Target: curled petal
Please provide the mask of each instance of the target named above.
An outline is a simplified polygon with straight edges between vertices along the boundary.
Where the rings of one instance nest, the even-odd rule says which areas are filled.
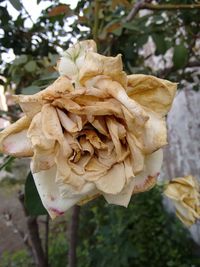
[[[170,109],[176,92],[177,86],[177,84],[166,80],[157,78],[153,76],[140,74],[136,74],[132,75],[128,75],[128,87],[127,92],[128,96],[143,106],[156,112],[162,115],[163,117]]]
[[[134,117],[135,120],[138,125],[143,126],[146,121],[148,120],[148,116],[144,109],[135,101],[133,99],[129,98],[126,92],[122,86],[117,82],[113,81],[109,79],[103,79],[98,82],[97,85],[100,88],[106,88],[109,93],[112,97],[116,99],[123,105],[127,108]]]
[[[42,116],[41,120],[42,124],[42,129],[44,134],[47,139],[54,140],[58,140],[62,145],[63,137],[64,137],[63,134],[61,125],[58,116],[57,112],[55,108],[49,104],[45,104],[47,105],[44,105],[41,112]]]
[[[167,144],[167,131],[165,119],[153,112],[149,112],[148,115],[149,115],[149,119],[146,123],[142,135],[143,150],[145,153],[149,154],[153,152]]]
[[[70,132],[76,132],[78,131],[78,127],[77,126],[64,112],[59,109],[56,109],[57,111],[58,116],[61,123],[61,124],[65,129],[66,130]]]
[[[141,149],[140,144],[137,140],[135,136],[131,133],[127,132],[127,141],[131,152],[132,160],[132,166],[135,174],[139,173],[142,169],[143,171],[144,164],[144,160],[145,156]]]
[[[86,81],[94,77],[99,75],[103,75],[111,77],[112,79],[117,81],[124,86],[126,86],[127,82],[127,78],[125,72],[123,72],[123,66],[120,54],[115,57],[107,57],[93,52],[89,52],[86,56],[84,66],[80,69],[80,73],[79,77],[80,81],[81,84],[85,84]]]
[[[18,157],[29,157],[33,155],[33,151],[32,146],[30,141],[27,137],[27,130],[30,124],[30,119],[25,116],[24,116],[16,122],[12,124],[5,129],[0,133],[0,149],[3,153],[11,155]]]
[[[67,77],[61,76],[52,84],[45,89],[33,95],[15,95],[14,98],[17,103],[19,103],[22,109],[27,116],[32,118],[34,115],[41,111],[43,105],[46,101],[50,100],[54,100],[67,93],[73,90],[73,87],[71,83]]]
[[[199,189],[200,187],[198,182],[196,178],[190,175],[187,176],[178,178],[176,178],[172,179],[166,187],[164,191],[164,194],[173,201],[174,204],[176,209],[176,213],[178,217],[185,225],[190,226],[195,223],[199,218],[200,220],[200,196]]]
[[[88,40],[77,43],[66,50],[63,54],[63,55],[59,61],[57,67],[60,74],[60,75],[64,75],[66,76],[73,81],[77,81],[79,74],[79,70],[86,64],[85,60],[86,54],[87,54],[91,51],[96,51],[96,45],[94,41],[92,40]]]
[[[103,193],[112,194],[117,194],[121,192],[125,184],[126,180],[124,167],[123,163],[119,163],[117,164],[116,164],[102,177],[96,181],[95,182],[97,189],[103,192]]]

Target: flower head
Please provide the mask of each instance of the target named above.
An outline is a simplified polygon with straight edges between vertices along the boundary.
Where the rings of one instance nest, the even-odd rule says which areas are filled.
[[[90,40],[78,43],[67,50],[60,59],[57,66],[60,76],[55,82],[44,90],[34,95],[29,96],[23,95],[15,96],[16,100],[20,105],[24,113],[24,117],[9,127],[0,134],[0,149],[5,153],[17,156],[32,156],[31,168],[36,185],[42,201],[44,205],[52,217],[59,215],[76,203],[81,203],[101,193],[109,203],[127,206],[133,193],[147,190],[154,185],[162,163],[162,152],[160,148],[167,144],[166,133],[165,117],[171,106],[176,90],[176,84],[152,76],[142,75],[128,75],[123,71],[121,55],[114,57],[106,57],[97,53],[95,43]]]
[[[196,178],[190,175],[184,177],[176,178],[172,179],[166,187],[164,194],[173,201],[174,205],[175,205],[176,213],[178,217],[185,225],[190,226],[195,223],[199,218],[200,220],[200,189],[199,184]]]

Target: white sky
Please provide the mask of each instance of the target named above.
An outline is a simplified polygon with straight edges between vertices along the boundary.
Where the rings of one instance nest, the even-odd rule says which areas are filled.
[[[42,10],[46,9],[47,7],[51,5],[52,2],[50,1],[42,1],[38,4],[37,5],[37,0],[21,0],[24,6],[30,15],[33,21],[36,22],[37,19],[40,15]],[[9,13],[13,18],[14,19],[16,19],[19,14],[19,12],[11,5],[9,1],[6,1],[7,8]],[[11,62],[13,59],[14,61],[15,56],[11,48],[8,53],[2,53],[2,57],[5,62]],[[69,4],[72,9],[73,9],[76,7],[78,0],[60,0],[60,3],[63,4]],[[25,23],[25,27],[31,27],[33,23],[32,22],[28,17]],[[5,3],[2,4],[5,6]],[[67,19],[70,20],[70,18]]]
[[[40,14],[42,10],[46,8],[51,5],[51,1],[42,1],[38,4],[37,5],[37,0],[22,0],[22,2],[24,6],[28,12],[31,16],[34,22],[35,21],[36,21]],[[18,16],[19,12],[11,5],[9,1],[6,2],[8,8],[8,12],[12,15],[14,19]],[[73,9],[76,7],[78,0],[60,0],[60,3],[63,4],[69,4],[72,9]]]

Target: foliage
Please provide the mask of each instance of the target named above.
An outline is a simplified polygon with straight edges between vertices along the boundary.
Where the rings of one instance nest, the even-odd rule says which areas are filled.
[[[42,89],[48,83],[41,83],[41,78],[49,73],[55,75],[53,67],[57,59],[55,55],[66,49],[73,39],[80,39],[93,38],[97,41],[100,52],[109,55],[122,54],[125,67],[128,72],[135,73],[148,73],[180,82],[187,81],[196,86],[199,75],[193,67],[199,67],[199,50],[198,45],[199,37],[198,33],[199,17],[199,9],[190,9],[184,10],[180,9],[166,10],[142,10],[143,14],[137,15],[133,18],[127,19],[131,9],[136,1],[130,1],[126,0],[122,1],[111,0],[107,1],[103,0],[87,1],[83,0],[79,1],[75,10],[71,10],[68,5],[60,4],[58,0],[52,0],[48,8],[44,9],[34,25],[31,21],[31,16],[24,7],[22,1],[18,0],[14,0],[10,1],[19,13],[18,17],[14,20],[8,12],[5,1],[3,0],[0,9],[1,16],[0,27],[4,32],[0,39],[1,46],[0,52],[7,52],[12,49],[17,58],[10,64],[3,64],[1,75],[7,78],[6,85],[13,87],[13,82],[17,93],[20,93],[23,88],[23,93],[32,93]],[[157,4],[161,5],[165,4],[177,6],[181,4],[186,4],[191,5],[196,4],[196,0],[167,0],[169,1],[161,0]],[[145,55],[144,51],[144,46],[151,39],[154,41],[155,48]],[[170,51],[172,54],[172,62],[167,63],[169,57],[166,53]],[[157,63],[151,64],[152,57],[157,57]],[[28,20],[29,26],[26,25]],[[1,58],[0,63],[3,63]]]
[[[139,267],[196,267],[200,265],[200,260],[196,251],[200,249],[195,245],[182,225],[176,218],[172,217],[163,210],[161,193],[156,188],[151,191],[135,196],[127,209],[115,206],[108,206],[103,199],[96,200],[82,207],[81,211],[78,252],[78,267],[101,267],[105,266],[116,267],[126,267],[130,266]],[[49,261],[51,266],[55,267],[66,266],[67,262],[67,254],[68,246],[66,236],[66,222],[61,223],[57,223],[51,230],[49,245]],[[5,267],[32,267],[30,259],[26,252],[22,250],[12,254],[4,253],[0,262],[0,266]]]
[[[148,192],[134,196],[128,208],[126,209],[122,207],[110,206],[100,199],[83,207],[81,213],[81,224],[79,244],[79,267],[90,267],[94,266],[99,267],[107,266],[114,267],[125,267],[130,266],[139,267],[143,267],[147,266],[152,267],[191,267],[199,266],[200,260],[194,253],[195,245],[189,237],[189,235],[178,220],[170,216],[163,210],[162,197],[158,189],[156,188]]]
[[[49,249],[49,260],[50,264],[52,267],[56,267],[67,266],[67,259],[68,247],[68,243],[66,231],[66,222],[62,223],[64,224],[56,224],[55,228],[53,229],[52,230],[50,234]]]
[[[31,172],[30,172],[27,177],[25,185],[25,206],[28,213],[29,214],[34,216],[39,215],[43,215],[47,214],[47,212],[42,203],[39,195],[35,184]]]
[[[0,259],[0,266],[5,267],[34,267],[32,263],[31,259],[28,255],[26,250],[19,250],[18,252],[12,253],[4,252],[1,258]]]

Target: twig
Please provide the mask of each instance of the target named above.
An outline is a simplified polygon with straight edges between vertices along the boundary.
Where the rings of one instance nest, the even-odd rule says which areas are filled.
[[[22,6],[28,17],[31,21],[34,25],[34,22],[31,16],[25,7],[22,2],[20,2]]]
[[[98,47],[98,34],[99,18],[99,11],[100,5],[99,0],[95,0],[94,5],[95,3],[94,12],[94,22],[93,33],[92,31],[93,35],[93,38],[97,45]]]
[[[23,242],[27,249],[30,256],[31,257],[33,258],[33,253],[32,248],[29,241],[28,237],[29,236],[20,229],[18,227],[13,221],[12,218],[12,214],[11,214],[7,212],[3,214],[4,219],[6,222],[7,226],[12,227],[13,231],[13,232],[18,233],[21,238],[22,238]]]
[[[78,238],[78,228],[79,220],[80,206],[76,205],[73,208],[72,213],[72,217],[70,225],[69,234],[69,244],[68,261],[68,266],[71,267],[76,267],[77,262],[76,251],[77,244]]]
[[[126,23],[132,20],[134,20],[132,19],[136,16],[140,9],[142,9],[144,6],[146,1],[144,0],[139,0],[141,1],[137,1],[135,5],[133,7],[130,12],[127,16],[124,21],[124,23]]]
[[[30,239],[35,262],[37,267],[48,267],[48,265],[42,246],[41,240],[39,235],[39,231],[38,227],[37,218],[36,216],[29,216],[27,212],[24,205],[24,194],[20,192],[19,191],[18,197],[24,211],[24,213],[27,219],[27,224],[28,232]]]
[[[48,251],[49,237],[49,215],[46,216],[45,225],[45,254],[47,263],[48,265]]]
[[[152,1],[144,0],[140,0],[136,2],[130,12],[127,16],[124,21],[124,23],[131,21],[136,16],[140,9],[141,10],[145,10],[143,9],[159,11],[162,10],[178,10],[182,9],[183,10],[187,10],[200,9],[200,4],[153,4],[149,3]]]
[[[182,9],[183,10],[187,10],[200,9],[200,4],[154,4],[146,3],[139,9],[159,10],[157,11],[162,10],[178,10]]]

